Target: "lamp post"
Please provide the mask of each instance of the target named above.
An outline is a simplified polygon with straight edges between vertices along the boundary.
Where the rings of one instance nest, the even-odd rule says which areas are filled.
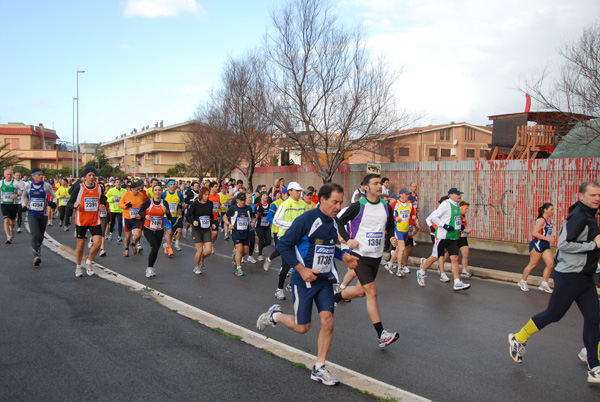
[[[77,70],[77,98],[77,148],[76,152],[77,158],[76,162],[77,170],[76,168],[77,174],[78,176],[79,174],[79,104],[78,83],[78,78],[80,73],[85,73],[85,71],[83,70]]]
[[[72,175],[74,179],[75,177],[75,102],[78,98],[73,98],[73,118],[72,145]]]

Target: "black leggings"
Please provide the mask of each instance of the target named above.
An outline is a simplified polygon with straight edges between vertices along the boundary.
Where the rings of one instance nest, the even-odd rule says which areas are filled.
[[[283,289],[284,283],[288,273],[290,269],[290,265],[289,265],[282,256],[282,265],[281,269],[279,273],[278,287],[279,289]]]
[[[28,222],[30,230],[31,238],[31,246],[33,253],[34,257],[41,257],[41,246],[43,241],[46,228],[48,221],[48,216],[42,216],[30,215],[28,218]]]
[[[115,225],[116,223],[117,225],[118,237],[122,237],[123,227],[122,213],[121,212],[117,213],[110,212],[111,218],[111,220],[109,228],[110,233],[113,233]]]
[[[143,228],[144,236],[150,245],[151,246],[151,250],[148,257],[148,267],[153,268],[157,258],[157,256],[161,246],[164,233],[164,229],[159,230],[155,231],[148,228],[144,226]]]
[[[255,230],[257,235],[259,239],[259,249],[258,254],[262,256],[263,249],[271,244],[271,237],[270,226],[257,226]]]
[[[588,354],[588,367],[593,368],[599,365],[598,352],[598,344],[600,341],[600,310],[597,293],[594,281],[593,276],[579,273],[563,273],[554,271],[554,289],[550,297],[549,303],[546,310],[532,317],[532,321],[535,323],[536,327],[540,330],[549,324],[559,321],[566,313],[574,301],[580,310],[584,318],[583,335],[583,342]]]

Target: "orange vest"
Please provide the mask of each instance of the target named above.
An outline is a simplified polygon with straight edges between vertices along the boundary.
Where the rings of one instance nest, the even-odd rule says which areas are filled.
[[[154,200],[150,198],[150,207],[146,209],[145,214],[151,218],[149,220],[145,218],[144,226],[149,229],[154,231],[164,229],[164,222],[163,217],[165,213],[163,209],[163,201],[161,200],[159,204],[155,204]]]
[[[96,183],[93,189],[88,189],[83,182],[80,183],[80,187],[76,201],[80,205],[76,208],[75,219],[75,224],[78,226],[96,226],[101,224],[101,219],[99,215],[100,197],[101,197],[100,186]]]
[[[213,212],[214,220],[218,220],[218,210],[220,207],[220,196],[217,192],[217,194],[209,194],[209,198],[208,199],[213,202]]]

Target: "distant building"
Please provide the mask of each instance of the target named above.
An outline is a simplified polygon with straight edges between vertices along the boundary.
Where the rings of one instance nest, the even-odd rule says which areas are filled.
[[[70,148],[63,144],[56,142],[60,139],[55,130],[47,129],[41,123],[37,126],[22,124],[24,123],[9,123],[7,124],[0,124],[0,144],[9,144],[4,150],[10,150],[14,152],[21,161],[21,163],[25,168],[30,169],[35,167],[43,169],[53,169],[72,168],[72,159],[73,155]]]
[[[489,145],[492,138],[492,129],[463,122],[413,128],[396,132],[373,136],[371,141],[364,150],[354,152],[349,158],[349,164],[372,162],[378,162],[382,163],[391,162],[446,161],[479,160],[485,160],[490,150]]]
[[[194,120],[164,127],[162,122],[158,123],[153,127],[146,126],[140,131],[134,130],[129,134],[123,134],[115,139],[101,144],[105,150],[105,154],[112,166],[118,166],[123,171],[130,175],[141,177],[166,177],[167,169],[174,168],[177,163],[190,164],[190,154],[186,151],[185,137],[198,122]]]

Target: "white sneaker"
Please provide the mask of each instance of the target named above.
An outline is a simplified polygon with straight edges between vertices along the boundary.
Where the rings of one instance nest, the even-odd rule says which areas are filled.
[[[384,330],[379,338],[379,346],[380,348],[384,348],[399,339],[399,334],[395,332],[391,332],[387,330]]]
[[[552,293],[552,289],[549,287],[548,283],[542,282],[540,286],[537,288],[540,290],[547,293]]]
[[[396,272],[396,270],[393,264],[389,262],[387,262],[384,266],[384,267],[390,274],[394,275]]]
[[[405,277],[406,275],[402,269],[401,267],[397,267],[396,274],[397,277]]]
[[[21,233],[22,231],[20,227],[18,227],[16,231],[18,232],[16,233]]]
[[[282,289],[277,288],[275,293],[275,297],[280,300],[285,300],[286,298],[286,297]]]
[[[174,249],[178,251],[181,251],[182,250],[180,246],[180,244],[178,240],[177,239],[174,243]]]
[[[47,225],[48,226],[53,226],[53,222],[50,220]]]
[[[200,265],[201,270],[204,270],[206,268],[204,260],[201,260]]]
[[[154,271],[153,268],[149,267],[146,270],[146,274],[145,274],[147,278],[151,278],[156,276]]]
[[[441,273],[440,277],[440,281],[446,283],[450,281],[450,280],[446,273],[444,272],[442,273]]]
[[[530,290],[529,289],[527,282],[522,279],[518,282],[518,285],[522,291],[526,292]]]
[[[265,260],[264,265],[263,263],[263,268],[265,271],[269,271],[270,269],[271,261],[269,257],[268,256]]]
[[[259,255],[257,259],[257,261],[261,262],[265,260],[265,257],[263,255]]]
[[[93,245],[93,241],[91,237],[90,238],[87,245],[89,250],[90,249],[91,249]]]
[[[420,268],[416,273],[416,276],[418,284],[423,287],[425,286],[425,278],[426,276]]]
[[[587,357],[587,351],[585,347],[583,347],[580,351],[577,357],[578,357],[578,359],[584,363],[588,364]]]
[[[252,256],[248,256],[247,259],[248,262],[255,264],[257,263],[257,260]]]
[[[99,253],[100,258],[101,257],[106,256],[106,253],[104,249],[101,249]]]
[[[600,366],[596,366],[588,371],[587,381],[591,383],[600,383]]]
[[[472,286],[469,284],[465,284],[461,281],[459,281],[454,283],[453,290],[456,291],[465,290],[470,288]]]
[[[409,270],[408,266],[404,265],[406,266],[403,266],[400,268],[404,274],[409,274],[410,272],[410,268]]]
[[[246,262],[246,258],[248,257],[244,256],[243,256],[241,260],[242,263],[245,263]]]
[[[215,250],[213,246],[213,248],[211,254],[215,254]]]
[[[78,277],[83,277],[83,271],[81,267],[79,266],[77,266],[75,272],[75,276]]]
[[[471,278],[472,276],[472,274],[465,270],[463,270],[460,275],[461,278]]]
[[[95,272],[94,271],[92,265],[91,267],[91,262],[88,264],[86,260],[86,264],[84,264],[85,269],[88,276],[93,276]]]
[[[200,267],[196,266],[193,270],[193,273],[197,275],[203,274],[202,273],[202,269]]]

